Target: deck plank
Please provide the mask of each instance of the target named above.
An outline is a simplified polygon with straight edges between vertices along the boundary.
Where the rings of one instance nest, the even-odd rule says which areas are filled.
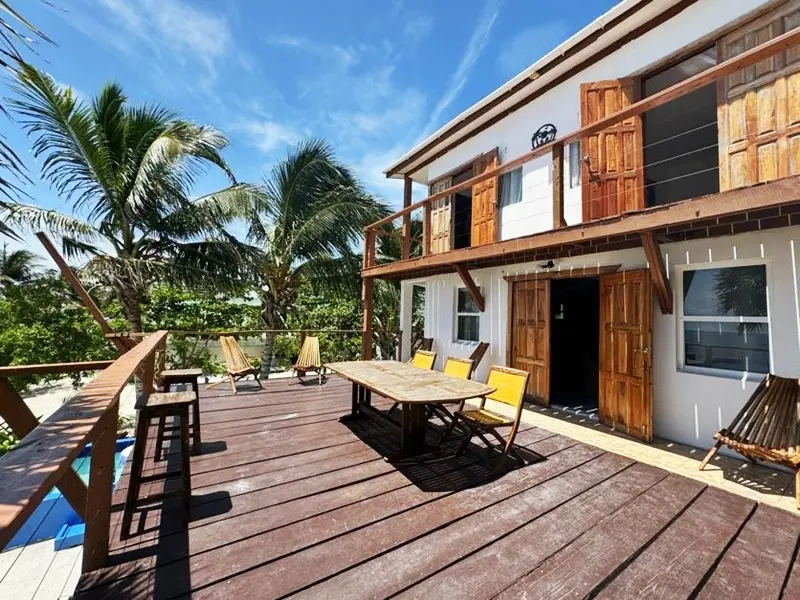
[[[192,458],[193,518],[187,525],[174,498],[154,505],[133,521],[145,530],[125,541],[119,541],[120,510],[112,513],[112,562],[102,570],[81,577],[76,598],[206,598],[303,596],[317,598],[450,597],[488,598],[493,596],[550,598],[591,596],[687,598],[699,592],[701,597],[774,597],[786,581],[785,598],[799,597],[800,565],[795,561],[800,519],[790,513],[758,507],[746,500],[530,425],[524,426],[516,439],[529,461],[526,467],[492,473],[479,441],[457,460],[445,449],[421,462],[387,464],[381,457],[399,449],[398,425],[373,414],[343,425],[337,418],[349,411],[351,385],[333,376],[325,385],[302,387],[284,380],[265,382],[265,390],[243,390],[237,397],[225,389],[201,390],[205,454]],[[151,441],[145,462],[147,472],[160,472],[178,457],[168,449],[167,461],[153,461]],[[128,475],[124,473],[114,501],[124,498]],[[146,483],[143,493],[161,491],[163,482]],[[387,409],[390,403],[373,394],[373,405]],[[455,435],[447,447],[459,444]]]
[[[681,599],[689,597],[701,583],[718,558],[723,554],[727,546],[735,537],[739,529],[748,519],[755,506],[755,502],[710,486],[683,514],[617,577],[598,594],[597,598],[619,599],[636,598]]]

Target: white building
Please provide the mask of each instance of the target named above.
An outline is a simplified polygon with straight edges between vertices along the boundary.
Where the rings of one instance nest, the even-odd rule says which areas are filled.
[[[527,369],[531,374],[530,392],[539,402],[598,409],[600,419],[647,441],[654,435],[701,447],[710,446],[714,432],[728,425],[766,372],[800,378],[800,311],[797,266],[800,250],[800,46],[781,42],[800,22],[800,1],[722,0],[625,0],[405,154],[387,169],[387,176],[406,179],[405,207],[411,205],[411,181],[427,185],[433,198],[394,218],[422,218],[427,227],[419,244],[409,241],[409,256],[391,264],[375,264],[369,250],[376,237],[368,235],[364,283],[379,277],[402,280],[403,347],[407,355],[411,344],[412,289],[424,288],[424,336],[432,338],[439,357],[469,355],[477,341],[490,342],[489,351],[476,372],[482,380],[493,363]],[[584,128],[642,99],[647,101],[598,131]],[[482,174],[489,175],[464,187],[461,183]],[[690,85],[693,76],[703,78],[701,87]]]

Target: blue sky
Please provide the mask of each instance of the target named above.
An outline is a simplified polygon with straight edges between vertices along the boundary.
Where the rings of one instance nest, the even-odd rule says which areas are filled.
[[[59,82],[73,87],[80,96],[93,96],[107,80],[118,80],[134,102],[159,102],[181,112],[187,118],[220,128],[232,141],[225,155],[240,180],[256,183],[289,146],[306,136],[320,136],[332,142],[340,158],[354,168],[366,186],[395,207],[401,202],[401,183],[385,180],[381,171],[416,143],[615,4],[612,0],[574,0],[570,3],[527,0],[453,0],[430,2],[407,0],[283,0],[52,0],[58,8],[27,0],[17,7],[59,45],[40,44],[38,64]],[[0,128],[36,176],[37,166],[28,152],[29,142],[14,124],[0,119]],[[47,185],[39,183],[30,191],[40,205],[68,210]],[[217,173],[201,179],[196,194],[206,193],[226,183]]]

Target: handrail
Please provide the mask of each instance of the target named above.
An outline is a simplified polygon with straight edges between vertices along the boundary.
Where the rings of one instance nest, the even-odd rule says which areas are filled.
[[[5,377],[67,373],[86,371],[104,370],[113,364],[114,360],[100,360],[98,361],[90,361],[66,363],[39,364],[37,365],[13,365],[0,367],[0,378]]]
[[[554,147],[563,146],[599,132],[621,121],[668,102],[760,61],[792,46],[800,43],[800,27],[781,35],[765,43],[740,54],[704,71],[611,114],[591,124],[576,130],[552,142],[545,144],[523,154],[497,167],[423,199],[367,226],[365,230],[374,230],[437,200],[444,198],[489,179],[509,172],[534,159],[551,153]]]
[[[85,386],[82,390],[23,438],[13,450],[0,458],[0,547],[5,546],[49,491],[71,467],[72,463],[86,443],[91,441],[110,450],[110,456],[93,457],[91,476],[93,480],[103,460],[105,471],[99,471],[98,477],[106,478],[108,469],[113,469],[113,442],[116,432],[116,419],[120,393],[137,372],[144,366],[144,384],[146,389],[152,389],[153,362],[156,351],[165,344],[168,331],[159,331],[149,336],[115,361]],[[108,513],[110,509],[111,493],[110,480],[108,489],[98,484],[90,488],[87,503],[87,531],[84,549],[84,566],[101,564],[107,555],[108,529]],[[96,545],[92,548],[86,545],[93,541]]]
[[[229,336],[239,336],[256,335],[264,333],[274,333],[278,334],[287,333],[312,334],[314,333],[347,334],[359,334],[364,333],[362,329],[341,330],[325,329],[283,329],[279,330],[271,329],[255,329],[253,330],[213,331],[171,330],[170,334],[193,336],[206,336],[210,337]],[[135,332],[114,332],[116,333],[106,334],[106,338],[129,338],[133,339],[142,338],[153,334],[145,332],[143,333]],[[399,333],[401,330],[396,330],[391,333]]]

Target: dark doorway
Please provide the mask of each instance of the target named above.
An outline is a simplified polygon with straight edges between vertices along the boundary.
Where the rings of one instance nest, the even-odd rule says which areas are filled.
[[[646,206],[660,205],[719,192],[717,108],[716,86],[711,84],[648,111],[643,116],[645,199]],[[645,98],[684,80],[717,64],[716,48],[710,48],[657,73],[643,79],[643,94]]]
[[[454,194],[453,199],[453,249],[469,248],[471,244],[472,204],[472,187]],[[470,167],[453,177],[452,185],[456,185],[471,178],[474,170]]]
[[[551,403],[588,412],[596,412],[598,406],[599,332],[599,280],[590,278],[574,279],[553,279],[551,290]]]

